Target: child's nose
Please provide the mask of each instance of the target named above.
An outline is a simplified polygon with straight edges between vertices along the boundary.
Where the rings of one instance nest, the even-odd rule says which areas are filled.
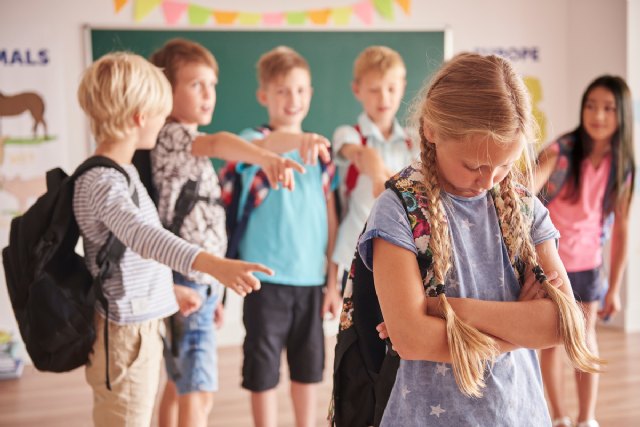
[[[483,172],[479,174],[477,181],[477,183],[482,190],[487,190],[493,186],[496,174],[492,171],[493,172]]]
[[[382,103],[382,104],[386,105],[389,101],[390,97],[390,93],[387,91],[383,91],[382,90],[380,99]]]

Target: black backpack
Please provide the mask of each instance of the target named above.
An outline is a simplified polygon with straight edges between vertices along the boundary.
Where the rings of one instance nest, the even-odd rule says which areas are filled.
[[[100,271],[97,278],[92,277],[82,256],[75,252],[80,233],[72,208],[75,179],[90,169],[98,166],[114,168],[130,179],[127,174],[117,163],[103,156],[94,156],[83,162],[70,177],[60,168],[49,170],[46,175],[47,190],[24,214],[13,219],[10,226],[9,245],[2,250],[3,262],[8,292],[21,335],[28,353],[36,368],[42,371],[65,372],[87,364],[96,336],[94,317],[96,299],[100,302],[108,316],[108,303],[102,291],[102,283],[118,265],[125,250],[124,246],[112,233],[97,255],[97,261]],[[105,351],[108,345],[107,322],[105,322]],[[132,197],[137,206],[137,194],[134,188]],[[108,375],[108,355],[107,351],[107,386],[110,387]]]
[[[351,296],[345,297],[341,321],[341,328],[338,334],[335,352],[332,399],[329,416],[330,425],[337,427],[358,427],[379,426],[395,380],[401,357],[392,349],[390,340],[383,341],[379,338],[376,326],[383,321],[381,310],[374,286],[373,274],[364,264],[357,251],[350,275],[353,283]],[[349,326],[345,322],[347,313],[351,313],[348,320]]]

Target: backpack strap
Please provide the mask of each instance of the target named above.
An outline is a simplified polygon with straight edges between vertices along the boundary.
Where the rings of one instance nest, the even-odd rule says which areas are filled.
[[[347,198],[356,186],[358,177],[360,172],[353,162],[349,166],[345,178],[345,195]],[[362,146],[367,146],[367,138],[362,134],[360,126],[357,124],[353,126],[356,131],[360,137],[360,141]]]
[[[575,135],[571,133],[561,137],[557,140],[552,142],[543,149],[544,150],[554,145],[558,145],[558,157],[551,173],[547,181],[541,190],[538,196],[546,207],[560,192],[564,186],[571,171],[571,157],[575,143]]]
[[[104,293],[103,284],[113,273],[115,268],[117,268],[126,250],[126,246],[111,232],[109,232],[107,239],[96,255],[96,262],[99,270],[98,275],[94,278],[91,292],[95,293],[96,299],[99,301],[105,312],[104,333],[104,340],[106,380],[106,385],[109,391],[111,387],[109,371],[108,332],[108,324],[109,306],[108,301]],[[118,164],[114,161],[104,156],[92,156],[80,165],[72,175],[74,180],[89,170],[96,167],[106,167],[115,169],[124,175],[129,185],[129,190],[134,204],[139,207],[139,199],[137,191],[127,172]]]
[[[386,183],[386,187],[394,191],[401,200],[409,221],[411,225],[415,243],[418,251],[417,258],[425,292],[429,296],[436,296],[438,292],[433,273],[432,265],[433,255],[429,247],[429,243],[431,231],[431,225],[427,216],[429,199],[425,191],[421,162],[416,160],[409,166],[403,169]],[[520,185],[516,185],[515,190],[518,195],[521,212],[525,220],[526,228],[530,230],[533,219],[533,196],[526,188]],[[525,264],[516,256],[512,266],[519,281],[523,285]],[[494,200],[500,187],[496,186],[489,192]]]
[[[417,259],[425,293],[430,296],[437,296],[437,287],[433,273],[433,256],[429,244],[431,229],[431,224],[427,216],[429,200],[425,193],[424,178],[419,161],[415,161],[410,165],[403,169],[387,181],[385,186],[393,191],[401,201],[411,225],[415,243],[418,251]]]
[[[222,206],[222,201],[218,198],[201,196],[199,193],[200,180],[190,180],[185,181],[175,202],[173,220],[167,229],[178,236],[184,222],[186,218],[194,208],[197,202],[203,201],[210,205],[214,206],[217,205]]]

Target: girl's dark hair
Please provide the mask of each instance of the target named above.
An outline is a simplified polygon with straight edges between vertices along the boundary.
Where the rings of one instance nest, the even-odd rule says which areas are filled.
[[[630,91],[624,80],[618,76],[604,75],[597,78],[589,84],[582,97],[580,113],[580,124],[573,132],[576,143],[569,160],[570,166],[569,187],[565,198],[576,203],[580,195],[581,169],[582,161],[590,155],[593,148],[593,141],[586,131],[583,120],[583,114],[589,94],[596,88],[601,87],[607,89],[613,94],[615,99],[618,128],[611,140],[613,179],[611,190],[606,192],[603,207],[605,215],[615,210],[625,196],[629,202],[633,192],[635,173],[635,165],[633,143],[633,118],[632,103]],[[629,173],[631,178],[630,187],[625,190],[625,182],[629,177]]]

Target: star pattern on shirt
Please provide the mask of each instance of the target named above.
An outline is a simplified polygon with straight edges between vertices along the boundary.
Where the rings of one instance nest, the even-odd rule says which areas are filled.
[[[404,385],[403,386],[401,390],[402,398],[405,399],[406,399],[406,397],[411,391],[406,387],[408,386]]]
[[[447,364],[441,363],[437,363],[436,368],[436,374],[443,375],[441,376],[446,376],[447,371],[451,369],[445,365]]]
[[[447,411],[443,409],[439,403],[437,406],[430,406],[431,410],[430,415],[435,415],[439,418],[442,413],[446,412]]]
[[[447,283],[446,287],[450,289],[458,289],[460,284],[457,278],[452,278],[448,280]]]
[[[461,221],[461,225],[463,229],[469,230],[475,225],[466,218]]]

